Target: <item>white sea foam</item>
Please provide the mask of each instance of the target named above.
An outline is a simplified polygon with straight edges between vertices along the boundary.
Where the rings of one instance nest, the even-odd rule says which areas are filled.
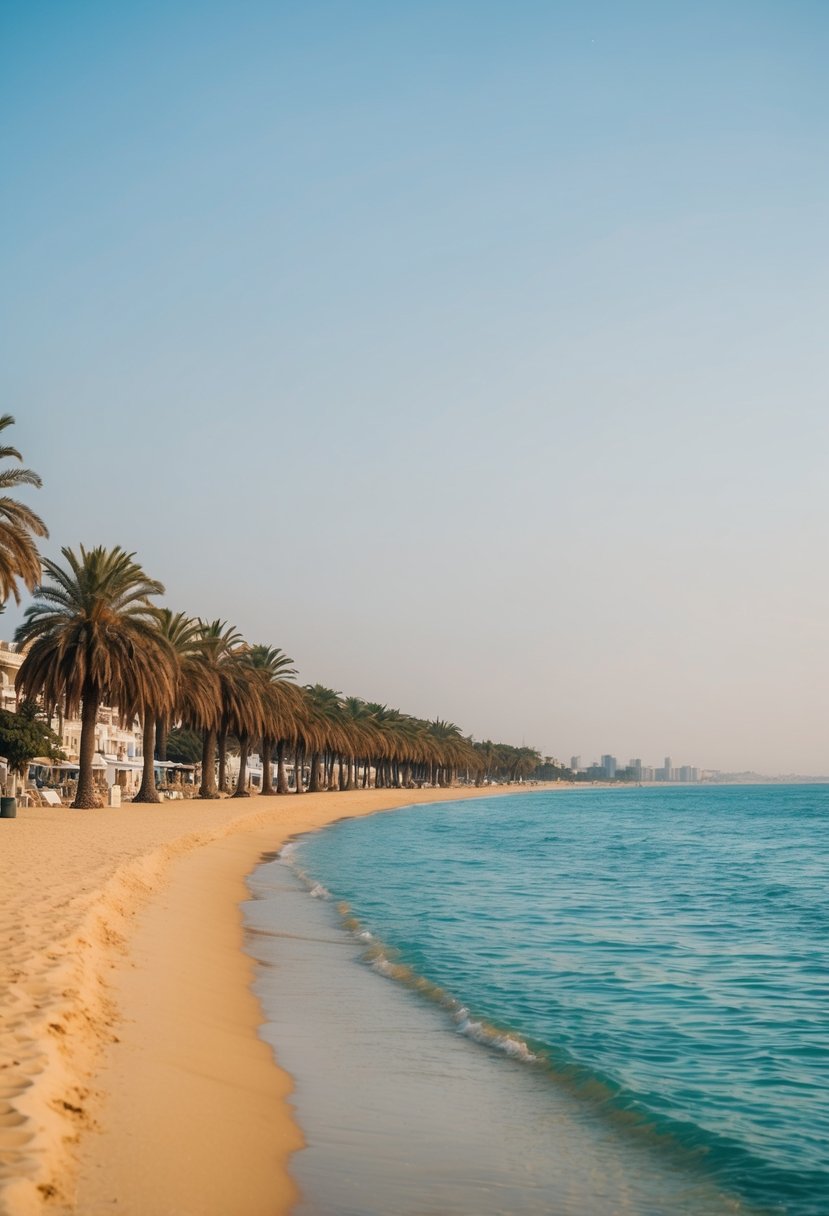
[[[370,966],[376,971],[391,978],[395,978],[395,970],[393,965],[384,954],[380,954],[371,960]]]
[[[460,1033],[486,1046],[498,1050],[511,1057],[527,1063],[539,1063],[539,1057],[531,1051],[526,1042],[516,1036],[511,1035],[471,1018],[467,1009],[461,1007],[453,1015]]]
[[[285,845],[278,856],[294,871],[298,878],[305,886],[313,898],[329,901],[333,899],[331,892],[321,883],[313,879],[298,863],[296,852],[302,841],[292,841]]]

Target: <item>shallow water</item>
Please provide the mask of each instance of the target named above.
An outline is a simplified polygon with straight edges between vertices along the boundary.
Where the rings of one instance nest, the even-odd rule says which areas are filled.
[[[495,1159],[484,1138],[477,1141],[459,1185],[458,1206],[378,1208],[387,1211],[725,1211],[729,1193],[746,1207],[809,1216],[829,1211],[829,1056],[826,882],[829,851],[829,791],[826,786],[559,792],[423,807],[340,824],[303,842],[294,854],[300,866],[347,904],[346,921],[352,931],[371,931],[372,964],[404,982],[394,986],[353,961],[360,946],[336,927],[334,906],[322,904],[327,931],[339,944],[339,983],[381,1003],[403,999],[408,1015],[429,1018],[440,1054],[472,1034],[502,1052],[471,1045],[496,1095],[508,1074],[530,1107],[509,1119],[527,1153],[511,1181],[509,1152],[497,1186],[517,1186],[506,1206],[488,1209],[463,1198],[477,1169]],[[379,1037],[393,1046],[377,1085],[399,1094],[393,1065],[411,1031],[397,1031],[398,1010],[389,1012],[365,1041],[366,1070]],[[534,1103],[565,1103],[554,1138],[531,1146],[540,1118]],[[612,1160],[614,1199],[601,1192],[601,1168]],[[320,901],[298,900],[300,923],[320,913]],[[315,1001],[336,1000],[338,1026],[346,1008],[325,982]],[[550,1190],[565,1170],[567,1199]],[[358,1005],[347,1017],[357,1026],[367,1015]],[[316,1052],[309,1048],[303,1067],[314,1073]],[[518,1193],[537,1207],[516,1207]],[[280,1038],[280,1058],[292,1068]],[[571,1143],[560,1129],[576,1129]]]
[[[309,1146],[294,1159],[293,1170],[305,1195],[299,1213],[342,1216],[526,1213],[716,1213],[757,1210],[725,1192],[712,1177],[705,1160],[657,1134],[608,1117],[606,1089],[572,1084],[572,1078],[553,1074],[537,1045],[476,1020],[443,988],[429,985],[369,939],[350,909],[313,897],[292,866],[280,860],[259,868],[251,883],[256,899],[246,906],[250,948],[259,962],[257,990],[269,1017],[263,1035],[278,1048],[279,1062],[297,1078],[296,1107]],[[346,824],[304,843],[293,857],[306,865],[308,848],[362,823],[407,819],[409,811]],[[361,847],[375,901],[382,884],[372,850],[370,868],[363,840]],[[432,937],[428,916],[421,922],[427,937]],[[384,970],[405,981],[390,984]]]

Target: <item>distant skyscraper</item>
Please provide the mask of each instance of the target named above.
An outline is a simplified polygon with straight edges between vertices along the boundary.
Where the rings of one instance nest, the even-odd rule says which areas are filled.
[[[575,755],[570,757],[570,767],[571,771],[576,772],[580,770],[581,766],[581,759],[579,755]]]
[[[670,782],[673,778],[672,760],[670,756],[665,758],[664,765],[664,781]]]
[[[617,761],[613,755],[603,755],[601,759],[601,765],[604,775],[607,779],[612,779],[616,777]]]
[[[629,767],[637,781],[641,781],[643,770],[642,762],[640,758],[635,758],[630,760]]]

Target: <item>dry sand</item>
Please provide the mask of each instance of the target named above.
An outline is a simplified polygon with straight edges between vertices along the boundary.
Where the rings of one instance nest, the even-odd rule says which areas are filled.
[[[454,789],[414,791],[374,791],[137,806],[81,812],[60,808],[20,810],[17,820],[0,820],[0,1213],[4,1216],[118,1213],[134,1216],[269,1216],[288,1211],[296,1195],[286,1164],[302,1141],[288,1102],[291,1083],[255,1032],[262,1015],[249,987],[253,965],[243,953],[240,902],[248,896],[243,880],[265,854],[294,835],[340,819],[419,802],[454,799],[502,791]]]

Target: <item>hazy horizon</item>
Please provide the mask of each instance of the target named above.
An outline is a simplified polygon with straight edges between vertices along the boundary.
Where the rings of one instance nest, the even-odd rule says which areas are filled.
[[[49,558],[64,545],[123,544],[166,586],[170,607],[233,622],[250,641],[279,645],[296,660],[302,678],[420,715],[455,720],[466,732],[589,762],[604,753],[730,771],[829,773],[824,725],[829,707],[826,441],[827,138],[829,15],[823,5],[598,3],[242,4],[109,6],[7,3],[0,14],[2,341],[2,411],[18,420],[6,437],[43,478],[43,490],[20,493],[50,525]],[[8,604],[0,634],[10,639],[22,613]]]

